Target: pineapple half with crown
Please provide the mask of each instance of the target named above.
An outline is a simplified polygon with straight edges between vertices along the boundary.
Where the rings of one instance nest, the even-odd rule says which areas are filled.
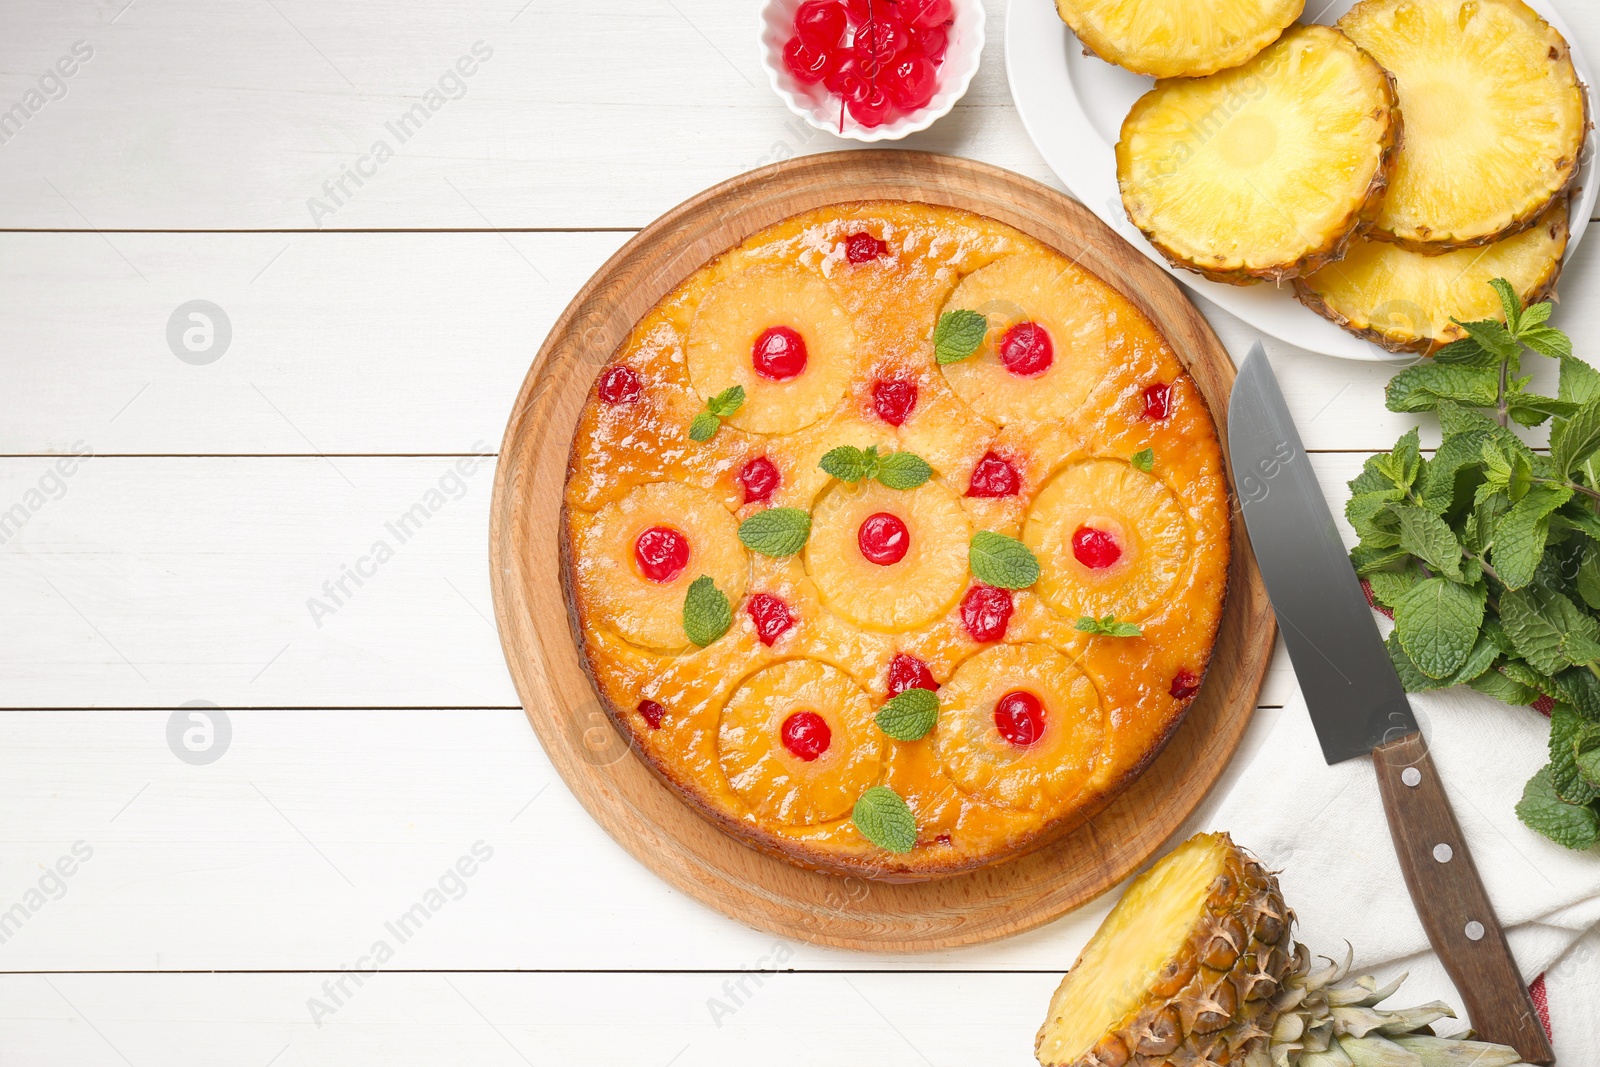
[[[1268,45],[1303,12],[1304,0],[1056,0],[1058,12],[1089,50],[1101,58],[1133,72],[1161,78],[1201,76],[1246,62]]]
[[[1397,991],[1405,975],[1381,988],[1372,976],[1349,978],[1349,960],[1312,971],[1310,953],[1292,938],[1293,913],[1285,906],[1276,878],[1222,832],[1192,836],[1134,881],[1101,925],[1055,993],[1034,1049],[1043,1067],[1508,1067],[1522,1063],[1515,1051],[1503,1045],[1434,1036],[1429,1024],[1455,1015],[1442,1001],[1399,1011],[1377,1007]]]
[[[1339,258],[1350,238],[1370,225],[1382,201],[1400,137],[1401,120],[1390,75],[1339,31],[1319,24],[1290,27],[1273,45],[1243,65],[1199,79],[1162,80],[1135,103],[1122,125],[1116,152],[1119,185],[1127,216],[1173,264],[1220,282],[1239,284],[1293,278]]]
[[[709,398],[734,385],[743,386],[746,398],[739,410],[725,421],[743,431],[766,434],[791,433],[815,422],[839,408],[856,367],[856,338],[850,317],[821,278],[797,265],[762,267],[734,274],[712,287],[699,305],[687,335],[686,350],[690,379],[702,397]]]
[[[1427,254],[1493,242],[1529,227],[1575,175],[1586,132],[1585,97],[1563,36],[1520,0],[1363,0],[1338,20],[1338,27],[1394,76],[1406,131],[1389,188],[1376,215],[1372,236]]]

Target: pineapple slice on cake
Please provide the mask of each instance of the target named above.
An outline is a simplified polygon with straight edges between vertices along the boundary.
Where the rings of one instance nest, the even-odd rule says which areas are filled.
[[[959,309],[984,314],[989,326],[980,347],[972,355],[941,367],[952,392],[980,415],[999,424],[1037,425],[1067,419],[1078,410],[1111,366],[1106,343],[1108,309],[1103,283],[1055,252],[1029,252],[1006,256],[967,275],[948,297],[940,316]]]
[[[1107,719],[1093,682],[1062,653],[1042,643],[994,645],[963,662],[940,692],[940,710],[934,736],[935,749],[946,772],[961,791],[1001,807],[1047,814],[1076,797],[1097,768]]]
[[[1430,352],[1466,334],[1452,319],[1467,322],[1489,318],[1504,320],[1504,309],[1489,280],[1504,277],[1516,291],[1524,306],[1544,300],[1557,283],[1568,238],[1568,196],[1562,195],[1545,211],[1537,226],[1483,248],[1465,248],[1438,255],[1423,255],[1392,243],[1366,239],[1354,241],[1345,259],[1294,283],[1297,298],[1313,310],[1351,332],[1392,351]]]
[[[875,703],[844,670],[812,660],[788,660],[764,669],[745,681],[730,697],[721,716],[718,738],[720,763],[730,785],[758,817],[790,825],[810,825],[846,816],[862,793],[877,780],[882,759],[883,736],[874,723]]]
[[[1056,0],[1058,12],[1087,48],[1101,58],[1133,72],[1159,78],[1200,76],[1244,63],[1268,45],[1303,12],[1304,0]]]
[[[1040,562],[1041,576],[1035,590],[1051,608],[1067,620],[1111,614],[1124,623],[1136,621],[1151,613],[1178,580],[1192,550],[1192,535],[1179,502],[1164,483],[1125,461],[1100,458],[1072,464],[1053,476],[1040,492],[1026,518],[1021,539]]]
[[[1338,26],[1394,76],[1405,125],[1404,141],[1390,186],[1375,219],[1372,236],[1429,254],[1492,242],[1529,227],[1576,174],[1587,126],[1584,95],[1563,37],[1520,0],[1364,0],[1339,19]]]
[[[1345,36],[1328,26],[1295,26],[1249,63],[1204,78],[1163,80],[1136,102],[1122,125],[1116,152],[1119,185],[1127,216],[1173,264],[1221,282],[1236,284],[1292,278],[1338,258],[1351,236],[1369,225],[1381,202],[1402,128],[1390,76]]]
[[[702,397],[709,398],[736,384],[745,390],[745,402],[726,422],[740,430],[768,434],[791,433],[838,409],[856,366],[855,335],[849,316],[822,279],[799,266],[762,267],[733,275],[714,286],[700,304],[688,333],[686,348],[691,381]]]
[[[738,523],[713,493],[677,483],[651,483],[637,487],[592,515],[573,512],[573,566],[581,600],[594,620],[633,644],[656,650],[678,650],[689,644],[682,622],[684,602],[689,585],[701,575],[709,575],[720,592],[737,604],[748,584],[750,567],[746,551],[738,538]]]
[[[951,491],[935,478],[912,490],[892,490],[873,480],[854,484],[836,483],[823,492],[814,510],[811,535],[805,550],[805,565],[828,610],[857,625],[882,632],[902,632],[920,627],[946,613],[958,600],[967,581],[967,547],[972,532],[965,512]]]
[[[1034,1048],[1042,1067],[1379,1067],[1516,1067],[1521,1061],[1515,1050],[1499,1044],[1435,1037],[1429,1024],[1455,1015],[1442,1001],[1400,1011],[1377,1007],[1396,992],[1404,977],[1382,987],[1371,977],[1348,978],[1348,961],[1312,971],[1310,953],[1292,939],[1293,914],[1285,904],[1276,877],[1223,833],[1199,834],[1180,845],[1130,884],[1055,992]]]

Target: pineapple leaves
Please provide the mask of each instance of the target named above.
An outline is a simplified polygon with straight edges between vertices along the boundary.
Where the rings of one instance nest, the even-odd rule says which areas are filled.
[[[936,362],[941,366],[959,362],[969,358],[981,347],[988,328],[987,318],[980,312],[971,310],[960,309],[942,313],[936,324],[933,335]]]
[[[875,445],[864,449],[844,445],[832,449],[822,457],[818,465],[828,474],[842,481],[853,483],[865,480],[876,480],[888,488],[899,490],[916,489],[932,477],[932,468],[925,460],[911,452],[895,452],[880,456]]]
[[[1504,317],[1455,322],[1464,336],[1390,379],[1385,406],[1396,412],[1436,412],[1443,438],[1431,457],[1423,456],[1415,429],[1401,438],[1392,452],[1370,456],[1350,486],[1345,515],[1360,541],[1349,554],[1375,602],[1392,609],[1396,626],[1385,643],[1405,689],[1417,691],[1464,685],[1509,703],[1524,704],[1546,697],[1554,702],[1547,764],[1527,785],[1516,812],[1526,826],[1572,849],[1588,849],[1600,841],[1600,463],[1600,371],[1574,357],[1571,339],[1550,324],[1551,303],[1523,307],[1513,286],[1499,278],[1491,282]],[[1532,394],[1519,366],[1528,352],[1559,360],[1559,385],[1555,397]],[[1535,453],[1515,430],[1550,423],[1550,455]]]
[[[904,799],[887,786],[878,785],[868,788],[855,803],[852,814],[852,822],[865,838],[878,847],[899,854],[910,853],[916,844],[917,830],[915,818]]]

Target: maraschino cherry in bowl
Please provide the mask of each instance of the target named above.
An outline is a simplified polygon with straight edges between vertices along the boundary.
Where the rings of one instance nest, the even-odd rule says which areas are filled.
[[[812,126],[841,137],[867,142],[898,139],[926,128],[950,111],[965,93],[978,67],[984,42],[985,13],[981,0],[764,0],[761,11],[761,60],[775,91],[795,113]]]

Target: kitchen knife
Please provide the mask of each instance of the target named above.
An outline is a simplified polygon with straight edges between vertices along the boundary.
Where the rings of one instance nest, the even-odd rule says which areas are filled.
[[[1480,1039],[1512,1046],[1529,1063],[1550,1064],[1555,1059],[1384,644],[1264,351],[1258,341],[1242,365],[1231,393],[1228,435],[1235,486],[1253,550],[1328,764],[1371,753],[1393,841],[1411,897],[1433,946],[1458,989]]]

